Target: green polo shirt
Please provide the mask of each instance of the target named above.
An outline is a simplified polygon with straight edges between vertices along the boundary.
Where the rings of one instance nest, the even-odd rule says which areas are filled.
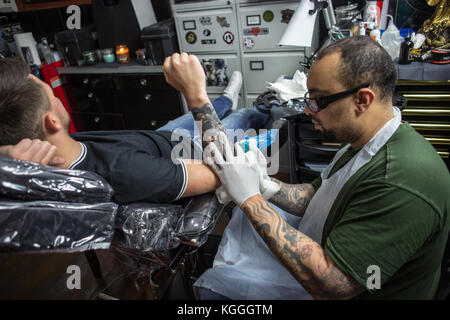
[[[450,174],[444,163],[431,144],[407,124],[403,123],[388,141],[371,160],[357,171],[346,183],[335,200],[325,223],[321,245],[341,270],[351,276],[367,290],[355,298],[366,299],[432,299],[436,292],[440,276],[441,266],[450,226]],[[332,169],[331,176],[359,151],[349,148]],[[372,266],[378,267],[380,272],[380,289],[367,289],[367,283],[373,283],[374,270]],[[316,189],[321,185],[320,178],[312,183]]]

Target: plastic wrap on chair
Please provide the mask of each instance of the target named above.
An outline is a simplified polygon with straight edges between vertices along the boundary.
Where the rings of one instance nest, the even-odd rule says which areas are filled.
[[[214,192],[209,193],[193,197],[185,209],[184,215],[177,226],[176,235],[182,243],[185,243],[194,246],[202,246],[206,241],[209,233],[212,231],[219,216],[225,206],[220,204]]]
[[[117,210],[117,204],[111,202],[107,203],[92,204],[70,203],[47,201],[25,202],[12,202],[0,200],[0,251],[25,251],[78,252],[95,249],[109,249],[114,233],[114,223]]]
[[[120,246],[143,253],[154,253],[175,248],[179,245],[178,239],[174,239],[174,235],[178,221],[183,213],[183,207],[178,205],[164,204],[134,203],[133,204],[123,205],[119,207],[116,223],[116,228],[121,229],[115,239]]]
[[[31,201],[38,200],[70,202],[93,203],[103,203],[111,201],[113,193],[113,189],[105,180],[95,173],[85,171],[60,169],[55,167],[43,166],[36,163],[0,156],[0,195],[9,198]]]

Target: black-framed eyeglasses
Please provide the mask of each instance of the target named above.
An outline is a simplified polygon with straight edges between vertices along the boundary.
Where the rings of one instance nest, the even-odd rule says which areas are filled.
[[[306,104],[312,112],[318,112],[322,110],[328,106],[329,104],[352,94],[363,88],[365,88],[369,87],[369,84],[365,84],[355,88],[338,93],[331,95],[322,97],[312,98],[309,97],[309,92],[306,92],[304,98],[303,98]]]

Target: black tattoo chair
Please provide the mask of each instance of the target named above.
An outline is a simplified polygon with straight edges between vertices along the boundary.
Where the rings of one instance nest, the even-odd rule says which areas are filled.
[[[193,299],[192,279],[199,262],[199,250],[205,243],[224,207],[219,204],[214,193],[192,197],[185,206],[173,204],[134,203],[120,206],[112,201],[113,190],[109,184],[96,174],[83,171],[58,169],[0,156],[0,258],[3,262],[0,271],[3,275],[0,285],[0,298],[114,299],[111,295],[104,293],[119,279],[127,279],[135,284],[144,279],[147,290],[145,298],[164,298],[164,294],[176,275],[180,276],[186,299]],[[82,272],[81,289],[71,291],[68,267],[73,265],[80,267]],[[40,287],[37,291],[27,285],[38,280],[25,281],[23,276],[6,276],[15,272],[43,278],[53,282],[40,282]],[[49,270],[54,270],[57,275],[48,278]],[[40,268],[41,272],[35,275],[34,270]]]

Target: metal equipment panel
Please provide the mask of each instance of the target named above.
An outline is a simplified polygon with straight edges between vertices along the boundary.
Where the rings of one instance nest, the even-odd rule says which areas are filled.
[[[292,77],[297,69],[301,69],[300,63],[304,58],[304,54],[301,52],[274,52],[270,53],[246,54],[243,55],[243,69],[244,77],[246,77],[246,88],[248,94],[260,94],[266,90],[267,82],[275,82],[281,75]]]
[[[239,49],[237,35],[237,26],[235,16],[232,8],[213,9],[197,11],[177,12],[175,17],[180,46],[181,50],[192,53],[211,52],[225,52],[236,51]]]

